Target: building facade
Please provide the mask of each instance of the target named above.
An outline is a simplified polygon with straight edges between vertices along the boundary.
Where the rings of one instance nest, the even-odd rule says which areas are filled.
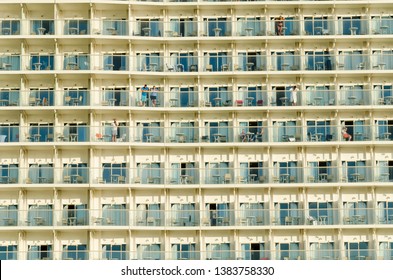
[[[393,155],[392,151],[393,111],[393,3],[385,0],[361,1],[220,1],[36,0],[2,0],[0,8],[0,259],[243,259],[247,260],[264,259],[389,259],[393,258]]]

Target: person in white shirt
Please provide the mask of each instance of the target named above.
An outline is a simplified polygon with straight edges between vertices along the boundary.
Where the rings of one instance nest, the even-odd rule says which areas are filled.
[[[115,118],[111,124],[111,130],[112,138],[112,142],[116,142],[117,135],[118,125],[116,121],[116,120]]]
[[[297,96],[298,90],[296,86],[293,86],[291,93],[291,102],[292,106],[296,106],[297,104]]]

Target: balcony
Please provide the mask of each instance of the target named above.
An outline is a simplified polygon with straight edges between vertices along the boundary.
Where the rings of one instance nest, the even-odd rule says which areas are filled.
[[[240,203],[240,210],[233,210],[226,204],[216,204],[217,209],[212,210],[211,204],[206,205],[207,209],[197,210],[194,203],[182,204],[172,204],[171,210],[159,210],[165,205],[155,204],[149,204],[143,207],[137,205],[137,209],[131,210],[124,204],[104,204],[101,209],[86,209],[84,205],[74,205],[73,210],[66,206],[58,210],[51,205],[29,205],[28,210],[18,210],[17,206],[6,209],[2,208],[0,212],[0,228],[13,230],[12,227],[58,227],[69,228],[90,226],[96,228],[101,228],[113,227],[154,229],[158,227],[176,227],[193,230],[201,227],[205,230],[209,229],[230,227],[251,228],[297,228],[310,229],[315,228],[319,229],[337,226],[348,228],[353,228],[388,227],[393,223],[393,208],[367,208],[367,202],[344,202],[341,208],[332,208],[332,202],[324,203],[328,205],[318,207],[316,202],[310,202],[310,208],[304,210],[299,203],[275,203],[276,210],[265,209],[262,203]]]

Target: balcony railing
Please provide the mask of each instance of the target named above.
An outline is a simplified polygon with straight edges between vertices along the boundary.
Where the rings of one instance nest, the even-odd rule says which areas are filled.
[[[385,16],[380,14],[371,15],[370,19],[348,14],[338,16],[326,15],[305,16],[301,19],[297,19],[295,15],[284,16],[258,17],[242,17],[232,21],[225,17],[210,18],[176,20],[167,21],[162,18],[141,18],[133,20],[121,19],[56,19],[33,19],[25,20],[17,19],[3,20],[0,30],[0,36],[25,35],[35,36],[50,35],[81,36],[85,35],[102,36],[131,36],[147,38],[178,37],[212,37],[247,36],[251,37],[266,36],[360,36],[368,35],[381,36],[393,33],[393,20],[389,15]],[[56,33],[56,26],[63,27]],[[223,2],[207,0],[199,2]],[[198,2],[196,1],[180,1],[176,2]],[[175,2],[170,0],[158,2]]]
[[[247,167],[248,163],[243,168],[225,167],[212,163],[204,168],[179,168],[172,167],[168,168],[145,165],[138,167],[127,167],[123,164],[105,163],[99,168],[87,167],[87,164],[78,164],[72,167],[54,167],[49,165],[31,164],[30,168],[18,167],[16,163],[8,167],[2,166],[3,174],[0,178],[0,184],[39,184],[43,185],[66,184],[133,184],[170,186],[183,185],[196,185],[200,184],[211,185],[221,185],[225,184],[238,185],[252,185],[275,184],[294,185],[305,184],[309,185],[338,183],[345,184],[363,185],[368,183],[377,184],[385,184],[393,181],[393,171],[392,167],[367,166],[360,163],[350,163],[337,166],[331,165],[319,166],[312,162],[306,168],[295,162],[277,162],[273,168],[263,167]]]
[[[229,243],[207,244],[205,249],[197,250],[191,246],[188,250],[184,249],[177,251],[171,250],[165,251],[162,245],[165,242],[146,244],[137,244],[130,250],[126,244],[102,244],[103,250],[78,250],[78,246],[89,247],[85,244],[77,245],[72,245],[68,248],[58,251],[51,249],[35,251],[32,254],[31,251],[16,250],[17,246],[13,246],[14,251],[10,251],[4,256],[9,260],[389,260],[393,259],[393,249],[353,249],[360,246],[353,246],[351,249],[334,249],[342,243],[336,242],[321,243],[316,249],[295,249],[293,248],[312,247],[316,244],[312,242],[307,244],[300,242],[283,243],[282,249],[268,249],[270,245],[267,241],[255,244],[261,249],[256,250],[248,249],[238,250],[234,250],[235,244]],[[365,247],[370,247],[370,242],[361,242],[368,245]],[[143,250],[135,249],[142,246],[146,248]],[[351,242],[343,242],[344,247]],[[170,244],[173,248],[178,244]],[[288,244],[293,244],[290,250]],[[352,243],[356,245],[360,243]],[[111,248],[103,248],[107,246]]]
[[[369,225],[388,225],[393,224],[393,209],[389,208],[384,209],[376,208],[342,208],[288,209],[287,203],[279,209],[273,210],[252,207],[254,203],[246,203],[243,210],[222,209],[212,210],[193,210],[192,204],[184,205],[183,209],[187,208],[191,210],[131,210],[124,207],[114,209],[116,205],[107,208],[95,209],[54,210],[50,207],[43,209],[44,207],[27,210],[0,210],[1,223],[2,227],[76,227],[80,226],[99,227],[143,227],[147,228],[168,227],[192,228],[197,227],[211,228],[218,227],[256,227],[321,228],[334,226],[353,227],[363,227]]]
[[[314,71],[380,71],[393,69],[392,56],[392,51],[380,52],[374,49],[371,53],[361,52],[352,52],[338,51],[338,53],[328,53],[320,52],[310,53],[305,50],[304,54],[290,51],[255,54],[240,54],[232,55],[229,50],[220,52],[207,52],[200,57],[192,54],[174,53],[169,56],[165,56],[160,53],[139,53],[135,55],[123,54],[104,54],[72,53],[47,55],[43,54],[22,55],[18,54],[0,54],[0,71],[31,71],[35,74],[57,71],[108,71],[128,75],[128,71],[139,72],[154,72],[163,73],[167,75],[180,72],[188,72],[196,74],[213,72],[227,75],[240,72],[252,72],[265,71],[269,72]]]
[[[331,125],[330,120],[324,121],[310,121],[305,126],[297,125],[295,121],[275,122],[269,127],[262,124],[257,124],[253,126],[212,125],[198,126],[193,126],[194,122],[190,122],[187,127],[175,123],[170,127],[164,127],[162,123],[153,123],[141,121],[135,126],[119,125],[115,134],[112,133],[110,122],[101,126],[92,126],[83,124],[71,123],[59,126],[40,124],[35,123],[27,126],[20,126],[13,124],[0,126],[0,142],[12,143],[16,142],[51,143],[55,142],[61,144],[68,142],[93,142],[100,143],[113,142],[119,144],[151,144],[164,143],[171,144],[175,143],[186,144],[205,144],[209,143],[213,144],[234,143],[249,145],[257,143],[278,143],[309,142],[315,144],[322,142],[339,141],[343,142],[376,141],[392,141],[393,126],[384,120],[376,121],[374,125],[365,124],[360,120],[344,120],[342,125]]]

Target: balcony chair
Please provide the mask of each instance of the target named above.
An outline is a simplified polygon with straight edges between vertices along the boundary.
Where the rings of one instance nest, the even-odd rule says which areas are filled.
[[[78,184],[84,183],[84,178],[81,176],[77,176],[76,180]]]
[[[210,64],[206,66],[206,71],[211,72],[212,72],[213,68],[214,67]]]
[[[257,106],[263,106],[263,100],[257,100]]]
[[[52,134],[48,134],[46,137],[46,142],[53,142],[54,140],[54,135]]]
[[[71,102],[71,96],[65,96],[65,105],[68,105],[69,106]]]
[[[224,183],[231,183],[232,180],[231,175],[232,174],[226,173],[224,176]]]
[[[307,182],[312,183],[316,182],[315,181],[315,180],[314,176],[308,176],[307,178]]]
[[[170,65],[166,64],[167,70],[170,72],[174,72],[175,70],[176,69],[172,66],[168,66]]]
[[[32,182],[31,178],[26,178],[25,181],[26,184],[32,184]]]
[[[240,218],[239,221],[239,225],[242,226],[247,226],[247,219],[245,218]]]
[[[67,175],[66,174],[63,178],[63,182],[66,183],[71,183],[71,176]]]
[[[155,218],[153,217],[147,217],[147,225],[150,226],[155,226]]]
[[[174,226],[180,226],[181,224],[178,219],[174,218],[172,218],[171,221],[171,225]]]
[[[187,176],[189,177],[185,180],[187,180],[187,184],[193,184],[194,180],[194,177],[192,176]]]
[[[108,225],[113,225],[114,223],[112,219],[108,217],[105,219],[105,223]]]
[[[292,225],[292,217],[288,216],[286,216],[285,219],[285,225]]]
[[[103,141],[103,135],[100,133],[96,133],[95,137],[96,135],[96,140],[99,141]]]
[[[204,226],[210,226],[210,219],[206,218],[202,218],[201,225]]]
[[[247,180],[243,177],[245,176],[239,176],[238,179],[238,183],[247,183]]]
[[[236,106],[243,106],[243,100],[236,100],[235,102]]]
[[[125,184],[126,182],[125,177],[123,176],[119,176],[118,179],[118,183],[121,184]]]
[[[290,176],[289,181],[291,183],[296,183],[296,177],[294,176]]]
[[[134,178],[134,183],[137,184],[141,184],[141,179],[139,176]]]
[[[261,216],[257,216],[256,219],[256,225],[263,225],[263,218]]]
[[[266,177],[264,176],[259,176],[258,180],[259,182],[260,183],[264,183],[266,179]]]
[[[229,226],[230,225],[230,221],[229,217],[224,217],[222,223],[223,226]]]
[[[97,183],[100,184],[105,184],[106,182],[102,177],[98,177],[97,179]]]
[[[273,176],[272,181],[273,179],[273,183],[279,183],[280,181],[278,176]]]

